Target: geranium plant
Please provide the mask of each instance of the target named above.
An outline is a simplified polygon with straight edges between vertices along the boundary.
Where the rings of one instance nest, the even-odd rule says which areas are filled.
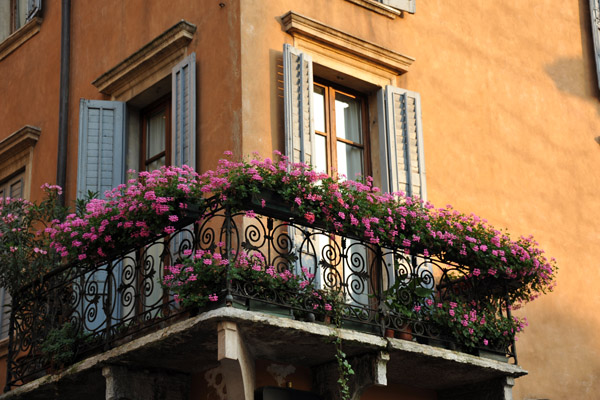
[[[44,228],[63,214],[65,210],[58,205],[58,197],[62,192],[58,186],[45,185],[41,187],[46,193],[46,197],[39,205],[20,198],[0,198],[0,285],[14,295],[19,288],[37,278],[42,276],[58,264],[58,258],[55,253],[50,250],[50,239],[42,233]]]

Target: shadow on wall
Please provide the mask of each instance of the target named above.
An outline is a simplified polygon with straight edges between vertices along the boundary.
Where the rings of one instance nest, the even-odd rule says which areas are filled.
[[[585,99],[591,98],[600,99],[599,79],[597,75],[596,68],[594,44],[593,42],[589,0],[579,0],[579,18],[581,29],[581,36],[582,58],[559,58],[544,68],[546,72],[554,82],[557,88],[561,91]],[[600,108],[596,108],[599,115],[600,113]]]

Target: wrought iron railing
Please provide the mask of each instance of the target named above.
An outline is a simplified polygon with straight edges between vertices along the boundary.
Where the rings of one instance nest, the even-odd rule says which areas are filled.
[[[217,243],[225,243],[225,254],[232,259],[243,250],[261,252],[267,263],[280,271],[291,268],[308,271],[314,287],[340,292],[343,303],[342,321],[346,326],[380,335],[389,329],[410,334],[418,342],[455,347],[456,342],[431,320],[409,318],[387,306],[385,296],[394,284],[401,289],[394,294],[407,304],[414,305],[410,290],[403,290],[417,282],[418,286],[431,289],[430,298],[437,302],[458,292],[466,299],[484,301],[491,296],[501,297],[506,288],[493,281],[487,286],[481,279],[474,285],[466,267],[442,260],[407,254],[400,249],[389,249],[362,241],[359,237],[342,236],[315,225],[306,226],[295,214],[281,209],[261,208],[250,218],[243,212],[233,212],[214,200],[201,217],[189,218],[180,222],[175,233],[150,240],[93,264],[81,262],[64,265],[25,287],[13,296],[8,357],[7,389],[21,385],[47,373],[54,363],[43,350],[44,344],[50,334],[69,324],[68,343],[70,363],[99,353],[165,324],[168,320],[185,317],[185,312],[161,286],[165,267],[186,257],[187,250],[214,249]],[[291,301],[294,293],[269,293],[253,291],[253,286],[229,280],[223,289],[225,301],[216,306],[234,305],[251,309],[258,304],[272,304],[289,311],[291,317],[314,320],[313,308]],[[496,350],[516,360],[514,344],[506,348]]]

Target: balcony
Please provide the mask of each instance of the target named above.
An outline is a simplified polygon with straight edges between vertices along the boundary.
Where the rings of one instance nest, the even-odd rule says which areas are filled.
[[[107,366],[123,366],[188,374],[223,364],[224,341],[230,331],[243,332],[244,346],[255,360],[270,360],[308,367],[317,375],[335,362],[335,348],[331,343],[332,335],[341,337],[346,355],[361,377],[370,376],[370,384],[403,384],[435,391],[440,398],[451,398],[452,394],[483,382],[494,387],[526,373],[518,366],[514,341],[490,349],[496,360],[479,357],[480,346],[467,346],[434,319],[435,307],[458,298],[478,304],[500,302],[502,306],[494,309],[510,313],[510,291],[515,281],[482,279],[472,275],[472,266],[369,243],[356,236],[339,234],[318,221],[307,223],[287,204],[270,201],[264,208],[247,199],[245,209],[233,210],[214,196],[199,210],[188,206],[174,226],[174,231],[113,253],[96,261],[88,259],[65,264],[26,286],[13,297],[8,361],[7,398],[44,398],[51,393],[61,393],[62,398],[75,398],[84,390],[103,399],[111,373]],[[167,268],[193,259],[199,250],[217,254],[228,262],[211,300],[200,307],[184,303],[160,284],[174,270]],[[286,287],[276,290],[233,274],[244,254],[260,254],[263,275],[266,266],[273,266],[276,274],[289,270],[309,287],[311,292]],[[329,293],[331,302],[338,301],[338,326],[329,321],[332,313],[325,296]],[[331,385],[322,378],[319,392],[326,397]],[[383,379],[371,369],[384,370]]]

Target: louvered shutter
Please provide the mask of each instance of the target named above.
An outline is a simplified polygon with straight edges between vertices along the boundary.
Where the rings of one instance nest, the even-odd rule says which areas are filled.
[[[591,17],[593,42],[594,46],[595,62],[596,65],[598,84],[600,88],[600,0],[590,0],[590,13]]]
[[[417,196],[426,201],[427,197],[421,116],[420,97],[418,93],[413,92],[391,86],[387,86],[378,93],[378,102],[380,126],[380,144],[382,183],[383,189],[390,192],[402,191],[411,196]]]
[[[284,44],[283,57],[284,91],[285,153],[291,161],[311,164],[314,151],[315,136],[312,113],[313,77],[311,57],[288,44]]]
[[[88,191],[97,192],[100,198],[104,197],[105,192],[117,186],[125,181],[125,103],[113,101],[89,100],[81,99],[80,106],[79,142],[77,193],[78,199],[86,196]],[[113,274],[119,285],[121,262],[111,267],[107,264],[98,267],[96,271],[85,274],[85,283],[82,288],[81,315],[85,316],[83,323],[83,329],[87,331],[96,331],[107,328],[107,323],[106,309],[110,309],[112,316],[116,318],[120,313],[120,307],[114,305],[119,303],[116,292],[109,296],[109,288],[106,283],[108,274],[107,270],[112,268]]]
[[[26,21],[28,21],[35,17],[35,16],[39,16],[41,14],[42,6],[42,0],[28,0],[27,5],[27,14]]]
[[[195,53],[192,53],[173,68],[172,73],[172,146],[171,152],[172,156],[171,163],[177,166],[188,165],[196,169],[196,62]]]
[[[379,1],[383,4],[400,10],[409,12],[414,14],[416,10],[416,0],[381,0]]]
[[[10,320],[10,309],[11,297],[8,291],[4,288],[0,288],[0,340],[7,338],[9,334]]]
[[[125,178],[125,103],[112,101],[88,100],[82,99],[80,103],[79,148],[77,190],[78,199],[86,196],[88,191],[97,192],[100,198],[104,197],[104,192],[113,188],[124,182]]]

